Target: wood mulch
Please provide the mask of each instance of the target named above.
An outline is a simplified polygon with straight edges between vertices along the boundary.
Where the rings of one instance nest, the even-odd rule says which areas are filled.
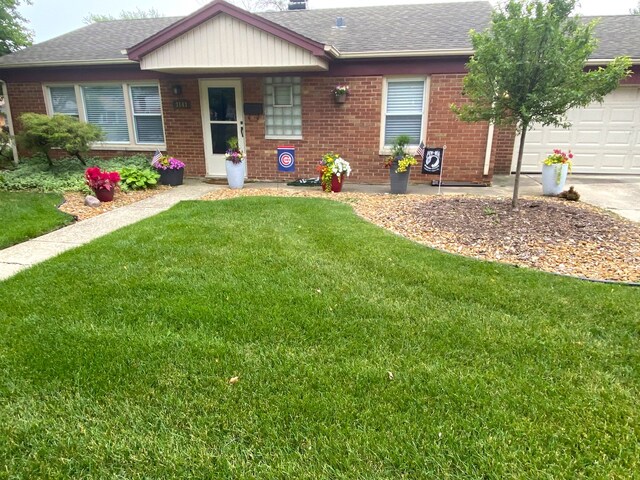
[[[93,208],[84,205],[85,194],[77,192],[68,192],[64,194],[65,201],[60,205],[59,210],[74,216],[79,220],[85,220],[118,208],[156,195],[171,188],[167,186],[157,186],[156,188],[147,190],[131,191],[124,192],[122,191],[117,191],[112,202],[103,202],[97,207]]]
[[[415,195],[377,195],[358,193],[327,194],[317,190],[281,188],[275,189],[248,188],[240,190],[223,189],[207,194],[204,199],[215,200],[244,196],[274,196],[319,197],[346,202],[352,205],[357,214],[375,224],[427,246],[479,259],[495,261],[556,273],[601,280],[640,282],[640,224],[619,217],[607,211],[581,203],[575,203],[553,198],[521,198],[519,211],[512,212],[509,199],[460,195],[433,196]]]

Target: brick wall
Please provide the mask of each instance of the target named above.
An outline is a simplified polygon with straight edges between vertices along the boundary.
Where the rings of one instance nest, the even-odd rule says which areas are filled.
[[[183,160],[186,164],[185,174],[189,176],[202,176],[206,174],[204,158],[204,147],[199,88],[198,79],[182,79],[176,80],[160,80],[160,87],[164,117],[165,139],[168,153]],[[175,99],[190,101],[190,109],[175,109],[173,105]],[[173,95],[172,88],[177,83],[183,88],[180,96]]]
[[[511,174],[512,157],[515,139],[515,130],[512,128],[496,128],[494,137],[495,151],[494,160],[495,158],[495,163],[494,174]]]
[[[460,121],[452,111],[450,107],[453,102],[460,105],[466,101],[462,94],[462,74],[432,75],[429,104],[427,135],[427,145],[441,147],[446,145],[443,166],[443,180],[472,181],[490,181],[491,175],[483,178],[483,170],[488,132],[488,123],[467,123]],[[428,175],[429,179],[435,178],[435,175]]]
[[[324,152],[338,152],[352,164],[351,181],[369,183],[388,183],[388,170],[383,167],[384,156],[379,155],[383,82],[383,76],[333,77],[309,77],[302,78],[303,140],[268,140],[264,138],[264,116],[246,116],[245,123],[249,178],[261,180],[282,180],[317,176],[315,169]],[[488,127],[487,123],[467,124],[459,121],[450,110],[451,103],[462,103],[462,74],[433,74],[431,80],[426,140],[429,146],[447,145],[443,176],[444,180],[489,181],[491,177],[482,177]],[[160,81],[167,151],[186,162],[186,175],[205,176],[204,146],[198,82],[197,78],[177,77]],[[25,111],[46,112],[41,83],[15,83],[8,85],[11,106],[14,119]],[[276,147],[283,144],[295,144],[297,151],[297,168],[295,173],[288,174],[276,171]],[[244,102],[263,103],[263,78],[246,76],[243,80]],[[351,93],[344,104],[335,103],[331,90],[337,84],[349,84]],[[415,182],[430,182],[435,176],[422,175],[417,167],[412,170],[411,179]],[[108,150],[91,153],[108,158],[118,155],[139,153]],[[177,99],[188,100],[191,105],[189,109],[175,109],[172,102]],[[497,156],[503,155],[507,148],[500,145],[509,139],[501,137],[494,147]],[[181,96],[175,96],[171,88],[178,83],[182,88]]]
[[[389,181],[379,156],[380,102],[382,91],[382,77],[327,78],[306,77],[302,79],[303,140],[268,140],[264,138],[265,134],[264,116],[251,116],[246,118],[248,157],[248,174],[250,178],[266,180],[275,178],[288,179],[317,176],[316,167],[323,154],[329,152],[340,153],[352,166],[351,180],[363,182]],[[278,145],[296,145],[296,173],[276,172],[276,149]],[[263,102],[263,82],[261,78],[246,78],[243,83],[245,102]],[[331,91],[337,83],[347,83],[352,91],[345,104],[336,104]]]

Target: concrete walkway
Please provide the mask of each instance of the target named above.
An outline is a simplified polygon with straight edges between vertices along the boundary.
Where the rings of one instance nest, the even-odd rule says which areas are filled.
[[[221,188],[220,186],[206,184],[199,180],[188,179],[183,185],[138,202],[118,208],[95,217],[82,221],[14,246],[0,250],[0,280],[8,278],[24,269],[53,257],[65,251],[84,244],[118,229],[154,215],[168,209],[182,200],[192,200],[197,199],[209,192]]]
[[[197,199],[209,192],[219,189],[226,189],[227,185],[217,185],[207,184],[198,179],[187,179],[183,185],[144,200],[117,209],[0,251],[0,280],[8,278],[22,270],[123,227],[166,210],[181,201]],[[581,195],[581,201],[611,210],[621,216],[640,222],[640,176],[621,177],[615,178],[603,176],[573,175],[567,180],[567,186],[573,185]],[[442,194],[463,194],[497,196],[510,198],[513,191],[513,176],[496,176],[491,187],[445,187],[441,189]],[[524,196],[540,196],[542,191],[539,175],[523,175],[521,179],[520,194]],[[371,185],[350,183],[346,181],[344,188],[344,192],[389,193],[389,184]],[[434,195],[438,193],[438,188],[427,185],[410,185],[407,193],[416,194]],[[300,187],[287,187],[285,183],[260,183],[246,183],[244,188],[291,188],[299,191]]]

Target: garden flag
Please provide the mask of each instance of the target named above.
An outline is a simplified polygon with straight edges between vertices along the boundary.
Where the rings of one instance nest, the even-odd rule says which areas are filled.
[[[279,171],[288,172],[295,172],[295,146],[277,146],[278,168]]]
[[[418,156],[422,159],[425,151],[425,144],[421,141],[419,146],[416,152],[416,156]]]
[[[444,149],[442,148],[431,148],[427,147],[424,156],[422,164],[422,174],[434,174],[441,173],[443,157]]]

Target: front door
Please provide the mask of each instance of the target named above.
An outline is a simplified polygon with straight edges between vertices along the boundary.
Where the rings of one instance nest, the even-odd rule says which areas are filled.
[[[235,136],[241,149],[245,151],[244,125],[241,80],[200,80],[200,92],[205,150],[206,174],[211,177],[220,176],[226,176],[225,161],[224,155],[227,148],[227,141]]]

